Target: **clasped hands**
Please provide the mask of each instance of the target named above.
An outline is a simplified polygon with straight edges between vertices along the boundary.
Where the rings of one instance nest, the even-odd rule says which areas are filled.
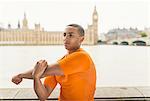
[[[37,78],[41,78],[46,69],[47,69],[48,65],[47,61],[43,60],[41,60],[37,62],[34,68],[32,73],[33,79]]]

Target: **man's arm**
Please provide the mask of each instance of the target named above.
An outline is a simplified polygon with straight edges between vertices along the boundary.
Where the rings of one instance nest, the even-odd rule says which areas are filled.
[[[49,65],[47,68],[47,64],[46,66],[44,63],[37,65],[37,68],[36,66],[33,72],[34,85],[34,89],[37,95],[40,100],[41,101],[45,101],[48,97],[52,91],[54,89],[52,89],[48,87],[43,85],[40,79],[44,74],[44,76],[53,75],[64,75],[63,71],[61,69],[57,63],[52,65]]]
[[[18,83],[22,82],[22,80],[23,78],[28,79],[33,79],[32,75],[33,69],[30,70],[19,74],[18,74],[12,77],[12,82],[16,84],[20,84]]]
[[[19,74],[19,77],[26,79],[33,79],[32,73],[34,69],[32,69],[30,70]]]
[[[31,69],[25,72],[21,73],[18,74],[12,77],[12,82],[16,84],[20,84],[18,83],[22,82],[22,79],[33,79],[33,75],[32,74],[34,70],[34,69],[35,68]],[[37,62],[35,66],[36,67],[38,63],[42,61],[46,63],[48,63],[46,61],[42,60],[41,60]]]
[[[45,101],[51,93],[51,92],[54,90],[50,88],[43,85],[40,79],[41,78],[36,77],[38,78],[34,78],[34,90],[36,94],[40,100],[41,101]]]
[[[64,73],[62,69],[60,67],[58,63],[53,64],[49,65],[48,66],[45,71],[42,75],[41,77],[43,78],[44,77],[51,75],[51,76],[54,75],[64,75]]]
[[[63,72],[57,63],[51,65],[50,66],[49,64],[45,71],[42,75],[41,78],[51,75],[63,75]],[[31,70],[24,72],[14,76],[12,79],[12,82],[16,84],[19,84],[22,80],[23,79],[33,79],[33,75],[32,74],[34,70],[35,69],[31,69]],[[37,65],[36,63],[35,68]],[[46,61],[45,63],[47,63]]]

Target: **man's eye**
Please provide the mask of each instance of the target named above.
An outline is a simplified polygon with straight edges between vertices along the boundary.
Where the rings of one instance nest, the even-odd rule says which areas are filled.
[[[64,33],[63,35],[65,38],[66,34],[66,33]]]
[[[72,34],[70,34],[69,37],[72,37]]]

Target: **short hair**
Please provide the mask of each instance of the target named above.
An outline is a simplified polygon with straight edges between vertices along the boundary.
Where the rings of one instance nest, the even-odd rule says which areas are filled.
[[[75,27],[77,28],[80,35],[83,36],[84,36],[85,32],[82,26],[81,26],[77,24],[70,24],[66,26],[70,26]]]

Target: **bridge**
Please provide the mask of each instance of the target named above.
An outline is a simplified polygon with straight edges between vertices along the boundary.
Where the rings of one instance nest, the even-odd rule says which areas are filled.
[[[139,38],[135,38],[125,39],[121,39],[111,40],[107,43],[111,44],[115,44],[128,45],[150,45],[150,37],[141,37]]]

